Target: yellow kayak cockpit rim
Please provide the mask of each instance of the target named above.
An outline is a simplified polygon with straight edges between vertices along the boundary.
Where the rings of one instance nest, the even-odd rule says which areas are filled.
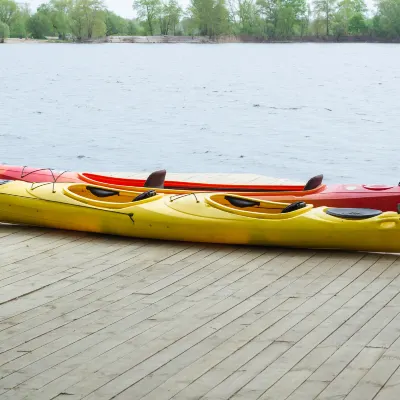
[[[121,209],[157,200],[163,197],[163,194],[158,194],[154,191],[142,192],[138,192],[119,190],[114,190],[107,187],[93,186],[82,184],[74,184],[63,188],[63,192],[66,196],[83,203],[97,207],[112,209]],[[146,192],[148,196],[144,196]]]
[[[205,202],[210,205],[222,211],[224,211],[238,215],[261,219],[286,219],[301,215],[307,212],[313,208],[313,204],[307,204],[303,202],[287,203],[264,201],[238,195],[214,194],[205,197]]]

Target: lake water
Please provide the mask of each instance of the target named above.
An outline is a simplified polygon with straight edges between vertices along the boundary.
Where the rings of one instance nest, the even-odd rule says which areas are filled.
[[[400,46],[379,44],[302,44],[148,45],[116,44],[88,45],[46,44],[0,45],[0,162],[4,163],[73,170],[100,171],[146,171],[164,168],[171,172],[209,172],[256,173],[304,181],[315,174],[324,173],[326,182],[398,183],[400,179]]]

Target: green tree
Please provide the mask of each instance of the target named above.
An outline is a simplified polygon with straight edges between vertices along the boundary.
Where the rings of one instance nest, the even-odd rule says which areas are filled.
[[[84,17],[80,9],[74,4],[70,11],[69,16],[71,23],[71,31],[78,41],[84,40],[87,36],[87,31],[84,19]]]
[[[194,24],[201,35],[212,37],[220,35],[229,31],[229,13],[224,0],[191,0],[188,10],[191,18]]]
[[[378,11],[377,15],[378,15],[377,21],[379,24],[379,31],[381,35],[390,38],[396,38],[400,37],[400,0],[379,0],[377,10]]]
[[[18,8],[16,2],[12,0],[0,0],[0,21],[1,21],[9,26],[11,25],[13,19],[16,15]]]
[[[44,39],[46,35],[51,35],[53,32],[53,27],[51,21],[44,11],[39,11],[32,15],[28,21],[28,25],[27,27],[29,31],[33,38],[38,39]]]
[[[307,4],[305,0],[281,0],[278,4],[278,10],[277,17],[278,15],[277,26],[277,37],[288,38],[295,33],[295,28],[300,25],[302,20],[307,13]]]
[[[308,33],[312,13],[311,8],[309,2],[308,4],[307,2],[306,7],[303,11],[299,13],[299,21],[298,25],[299,31],[299,35],[302,36]]]
[[[133,4],[133,8],[137,13],[138,19],[145,22],[147,26],[150,36],[154,35],[156,25],[159,18],[162,7],[161,0],[136,0]]]
[[[106,9],[105,16],[106,32],[106,36],[117,35],[125,35],[127,34],[128,26],[128,21],[114,13]]]
[[[385,33],[381,25],[381,17],[378,12],[378,14],[374,15],[370,21],[368,21],[369,23],[370,28],[371,32],[374,36],[383,37],[385,36]]]
[[[126,22],[126,34],[130,36],[139,35],[141,34],[141,29],[139,25],[136,20],[132,19],[127,19]]]
[[[186,35],[193,36],[199,33],[196,22],[191,18],[189,17],[185,17],[181,19],[180,25],[185,36]]]
[[[70,11],[71,27],[72,32],[78,40],[91,39],[95,37],[100,37],[104,36],[106,32],[105,15],[105,8],[102,0],[77,0]]]
[[[326,35],[329,36],[332,23],[334,17],[337,9],[337,5],[336,0],[314,0],[313,5],[314,3],[314,12],[318,21],[323,19],[326,31]]]
[[[238,0],[238,4],[236,13],[238,21],[237,24],[239,29],[239,33],[243,34],[254,35],[258,35],[262,34],[262,25],[260,16],[258,10],[257,6],[254,0]]]
[[[176,0],[169,0],[169,2],[162,4],[159,17],[160,30],[162,35],[168,35],[171,31],[174,36],[176,31],[176,27],[180,20],[182,13],[182,9],[179,5]]]
[[[287,38],[293,35],[297,28],[297,31],[304,31],[304,26],[307,19],[307,5],[306,0],[257,0],[257,4],[259,8],[259,11],[264,21],[266,34],[270,37],[278,37]]]
[[[338,4],[336,13],[334,17],[334,29],[336,34],[340,34],[344,35],[351,34],[357,34],[361,33],[366,28],[364,14],[367,8],[364,0],[341,0]]]
[[[348,30],[349,34],[358,35],[366,33],[368,29],[367,21],[362,13],[355,13],[350,19],[348,25]]]
[[[9,36],[9,28],[7,24],[3,22],[0,21],[0,43],[4,43],[5,41]]]
[[[37,8],[37,12],[44,14],[48,16],[49,16],[51,12],[51,8],[49,3],[41,3]]]
[[[87,36],[89,40],[94,36],[101,36],[105,34],[105,21],[104,10],[105,8],[102,0],[79,0],[77,4],[80,8],[84,19],[86,24]]]
[[[28,4],[23,4],[18,7],[17,12],[13,18],[13,22],[10,31],[10,37],[25,38],[29,35],[28,34],[27,26],[30,18],[31,14]]]
[[[256,0],[257,7],[260,15],[264,22],[264,30],[265,34],[269,37],[275,37],[277,32],[278,19],[279,15],[279,4],[280,6],[279,0]]]
[[[57,33],[60,39],[65,40],[67,35],[71,32],[71,26],[70,13],[72,9],[73,5],[72,0],[50,0],[50,18],[53,25],[54,29]]]

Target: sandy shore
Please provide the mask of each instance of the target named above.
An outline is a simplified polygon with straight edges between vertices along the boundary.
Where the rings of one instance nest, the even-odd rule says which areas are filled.
[[[31,39],[10,38],[5,41],[5,44],[22,44],[41,43],[47,43],[50,41],[46,39],[43,40]]]

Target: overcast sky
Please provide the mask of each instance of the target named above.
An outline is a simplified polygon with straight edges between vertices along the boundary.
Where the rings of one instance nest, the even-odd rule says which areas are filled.
[[[105,0],[105,3],[109,9],[122,16],[126,18],[131,18],[135,16],[132,6],[134,0]],[[37,8],[37,6],[44,2],[47,2],[47,0],[24,0],[30,4],[33,11]],[[179,0],[179,3],[185,7],[186,7],[190,0]],[[374,0],[366,0],[367,5],[370,7],[372,6]]]

